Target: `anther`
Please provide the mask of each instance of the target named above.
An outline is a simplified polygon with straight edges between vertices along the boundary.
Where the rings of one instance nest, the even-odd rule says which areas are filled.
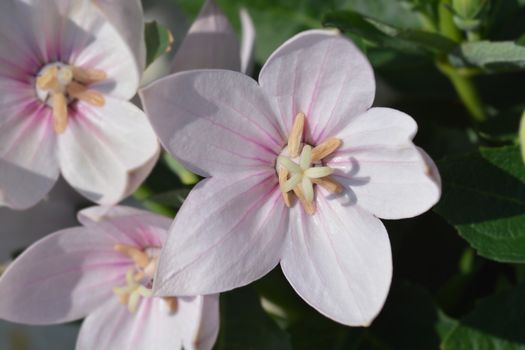
[[[167,297],[163,299],[167,304],[169,309],[172,314],[176,313],[178,309],[178,299],[175,297]]]
[[[319,185],[328,191],[332,193],[341,193],[343,189],[343,187],[337,182],[329,177],[326,177],[322,178],[314,178],[310,180],[315,184]]]
[[[79,100],[84,101],[94,106],[98,107],[102,107],[105,105],[105,101],[104,96],[100,93],[92,90],[88,90],[85,86],[75,82],[71,82],[67,88],[67,92],[70,96]]]
[[[52,107],[53,115],[54,129],[57,134],[62,134],[66,129],[68,121],[68,110],[67,99],[63,93],[58,92],[52,94]]]
[[[284,185],[288,178],[289,173],[287,169],[283,167],[279,167],[278,173],[279,183],[279,184],[281,188],[282,189]],[[285,206],[289,208],[291,207],[291,194],[289,191],[285,191],[287,192],[281,190],[281,194],[284,202]]]
[[[298,156],[299,154],[303,133],[305,120],[305,114],[301,112],[296,115],[288,140],[288,150],[291,158]]]
[[[314,214],[316,210],[315,201],[307,201],[303,192],[300,185],[298,185],[293,190],[295,194],[298,198],[302,205],[305,211],[308,215],[314,215]]]
[[[316,162],[321,160],[328,156],[338,149],[342,145],[342,141],[337,138],[329,138],[317,146],[312,150],[311,158],[312,162]]]
[[[143,268],[144,268],[149,265],[150,260],[147,254],[140,250],[134,247],[122,244],[117,244],[114,246],[114,250],[125,255],[126,255],[132,259],[138,267]]]
[[[56,78],[57,77],[58,69],[57,67],[52,67],[47,70],[40,76],[37,78],[36,83],[37,87],[42,90],[56,90],[58,86],[58,82]]]
[[[81,83],[86,84],[90,84],[95,82],[102,81],[107,79],[107,75],[104,71],[96,69],[83,68],[77,67],[73,67],[73,76],[75,80]]]

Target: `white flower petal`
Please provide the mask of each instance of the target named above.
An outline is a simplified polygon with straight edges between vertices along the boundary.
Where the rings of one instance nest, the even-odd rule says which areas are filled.
[[[82,326],[77,342],[76,350],[90,350],[94,349],[105,350],[124,349],[147,350],[153,349],[164,350],[181,349],[183,345],[187,350],[210,350],[215,342],[217,336],[219,321],[217,296],[206,297],[178,298],[178,308],[176,313],[171,314],[165,301],[159,298],[153,298],[141,299],[137,313],[130,313],[125,305],[118,304],[117,298],[109,300],[86,318]],[[203,341],[199,346],[198,341]],[[197,334],[200,330],[203,334]]]
[[[284,142],[284,137],[276,122],[273,110],[265,95],[254,80],[240,73],[222,70],[201,70],[178,73],[160,80],[141,91],[141,98],[147,114],[164,147],[189,170],[203,176],[238,173],[252,169],[273,169],[276,157],[281,150]]]
[[[235,178],[209,178],[198,184],[190,194],[179,211],[171,228],[168,240],[161,254],[155,285],[156,292],[158,296],[211,294],[233,289],[250,283],[262,277],[278,264],[281,254],[282,245],[285,239],[288,219],[288,213],[281,198],[276,177],[271,171],[261,173],[248,173],[240,174]]]
[[[131,260],[113,251],[114,236],[95,230],[77,227],[60,231],[48,236],[34,244],[12,263],[0,279],[0,318],[13,322],[29,324],[48,324],[61,323],[83,318],[113,296],[112,287],[122,284],[126,270],[131,267]]]
[[[146,51],[144,33],[144,22],[142,4],[140,0],[93,0],[95,3],[108,18],[111,23],[118,31],[122,36],[125,43],[129,45],[137,60],[137,64],[141,72],[145,69]]]
[[[350,190],[355,196],[358,205],[379,217],[387,219],[398,219],[416,216],[430,209],[440,199],[441,189],[438,170],[428,156],[424,156],[416,146],[412,143],[412,139],[416,132],[417,126],[413,119],[401,112],[386,108],[373,108],[367,112],[357,117],[344,129],[337,136],[343,140],[343,144],[326,165],[335,169],[334,178]]]
[[[58,161],[56,154],[56,136],[53,129],[51,112],[47,107],[43,107],[39,103],[22,101],[11,103],[0,98],[0,204],[16,209],[26,209],[36,204],[49,192],[57,180],[59,175]],[[2,89],[0,84],[0,93]]]
[[[291,229],[281,263],[284,274],[301,297],[312,306],[327,317],[344,324],[354,326],[368,326],[382,308],[389,290],[392,274],[392,266],[390,246],[387,232],[379,220],[357,206],[345,206],[337,199],[327,200],[322,193],[318,197],[316,214],[312,216],[305,214],[301,207],[296,206],[291,212]]]
[[[295,114],[305,112],[311,135],[310,141],[317,145],[334,132],[345,126],[354,117],[366,111],[372,104],[375,92],[375,82],[372,68],[366,58],[349,39],[330,31],[322,30],[313,30],[303,32],[290,39],[272,54],[261,71],[259,81],[261,86],[273,100],[279,112],[281,122],[284,129],[290,131]]]
[[[204,4],[199,14],[178,50],[174,58],[172,65],[172,72],[178,72],[187,70],[212,68],[221,69],[227,69],[237,71],[241,71],[240,52],[240,45],[239,40],[236,34],[225,15],[217,5],[214,0],[207,0]]]
[[[81,103],[77,104],[77,109],[69,119],[68,126],[65,133],[59,138],[59,156],[62,173],[68,182],[76,189],[89,199],[103,205],[110,205],[115,204],[129,194],[131,180],[135,171],[146,165],[150,165],[151,160],[157,157],[159,146],[155,135],[144,113],[130,103],[107,97],[105,106],[100,108]],[[143,178],[147,174],[140,173]]]
[[[66,27],[62,31],[62,43],[63,57],[68,59],[69,63],[77,66],[102,70],[108,75],[108,79],[91,85],[90,87],[118,99],[129,100],[136,94],[142,73],[141,63],[131,48],[143,44],[135,42],[141,38],[133,38],[133,42],[125,42],[132,37],[124,37],[110,21],[110,16],[106,17],[97,6],[90,1],[77,1],[70,7],[71,11],[67,14],[68,18],[65,23]],[[142,25],[141,21],[135,25]],[[133,32],[138,30],[134,27]],[[127,0],[131,2],[136,0]]]

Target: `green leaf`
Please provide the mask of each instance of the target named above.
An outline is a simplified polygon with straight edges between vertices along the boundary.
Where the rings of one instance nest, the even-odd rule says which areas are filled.
[[[435,304],[430,293],[423,288],[414,284],[407,282],[403,282],[398,284],[393,285],[386,303],[378,317],[367,331],[365,338],[375,343],[385,345],[381,348],[390,349],[416,350],[427,349],[437,349],[440,342],[440,334],[448,332],[452,321],[442,314]]]
[[[443,182],[443,196],[435,210],[457,229],[460,235],[470,243],[477,251],[481,255],[496,261],[525,263],[525,168],[522,162],[519,146],[509,146],[500,148],[481,148],[479,152],[469,155],[446,159],[438,163]]]
[[[319,317],[310,317],[304,318],[292,325],[289,330],[292,338],[293,350],[309,350],[313,349],[334,350],[342,349],[347,350],[359,350],[363,339],[363,329],[357,328],[346,327],[319,315]]]
[[[525,350],[525,285],[521,285],[510,290],[499,293],[484,300],[469,314],[458,323],[449,334],[442,345],[442,350],[468,350],[472,349],[487,350]]]
[[[481,41],[477,42],[471,42],[465,43],[459,46],[458,50],[450,55],[451,63],[457,67],[471,66],[480,68],[487,72],[496,72],[520,70],[525,69],[525,46],[520,45],[516,42],[508,41],[492,42],[494,41]]]
[[[152,63],[158,58],[162,55],[170,51],[173,40],[172,36],[169,30],[159,24],[155,21],[145,24],[145,36],[147,57],[146,62],[146,66],[148,66]]]
[[[404,52],[413,54],[432,53],[449,53],[457,46],[455,42],[443,36],[438,34],[415,29],[401,28],[386,24],[353,11],[336,11],[326,15],[323,22],[325,26],[330,26],[335,27],[363,38],[375,46],[395,49]]]
[[[178,189],[162,193],[152,195],[147,198],[147,201],[170,207],[172,209],[179,209],[190,192],[190,188],[181,188],[183,189]]]
[[[249,287],[245,287],[221,295],[221,329],[215,350],[292,350],[288,334],[281,330],[277,325],[263,310],[259,299],[256,293]]]
[[[483,138],[493,141],[504,142],[516,142],[518,139],[518,131],[522,114],[525,109],[525,105],[522,104],[502,111],[494,117],[479,125],[478,126],[478,131]]]

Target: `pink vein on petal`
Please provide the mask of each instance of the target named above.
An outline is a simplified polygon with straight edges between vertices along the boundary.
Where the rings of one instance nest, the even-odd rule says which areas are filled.
[[[262,195],[257,199],[254,202],[240,217],[239,221],[224,235],[217,241],[211,245],[211,246],[201,253],[193,260],[177,270],[169,273],[166,279],[168,280],[185,270],[199,260],[203,256],[226,240],[235,230],[236,227],[243,222],[250,212],[257,208],[259,203],[270,197],[274,191],[276,187],[274,185],[271,189]],[[272,177],[269,177],[251,187],[238,196],[248,193],[255,188],[263,185],[267,181],[272,179]],[[214,214],[215,212],[210,214]]]

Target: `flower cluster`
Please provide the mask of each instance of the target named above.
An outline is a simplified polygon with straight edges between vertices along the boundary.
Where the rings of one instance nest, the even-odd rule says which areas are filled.
[[[0,9],[0,203],[15,209],[27,209],[42,200],[61,176],[82,195],[100,205],[78,212],[81,226],[58,231],[33,244],[11,263],[0,279],[0,319],[30,324],[54,324],[85,318],[77,343],[77,349],[212,349],[219,331],[219,294],[254,282],[279,265],[295,291],[309,304],[326,316],[345,325],[366,326],[379,314],[390,288],[392,265],[389,237],[380,219],[410,218],[426,211],[440,199],[440,176],[432,160],[412,142],[418,126],[410,116],[393,109],[374,107],[375,81],[370,63],[351,41],[335,31],[317,30],[302,32],[279,47],[263,66],[257,82],[247,75],[251,72],[254,32],[247,12],[240,13],[245,31],[242,44],[213,0],[207,1],[172,61],[172,73],[139,91],[144,112],[129,101],[137,92],[146,63],[141,2],[134,0],[3,0]],[[160,153],[157,136],[165,150],[189,170],[206,178],[194,187],[174,219],[116,204],[134,192],[154,168]]]

